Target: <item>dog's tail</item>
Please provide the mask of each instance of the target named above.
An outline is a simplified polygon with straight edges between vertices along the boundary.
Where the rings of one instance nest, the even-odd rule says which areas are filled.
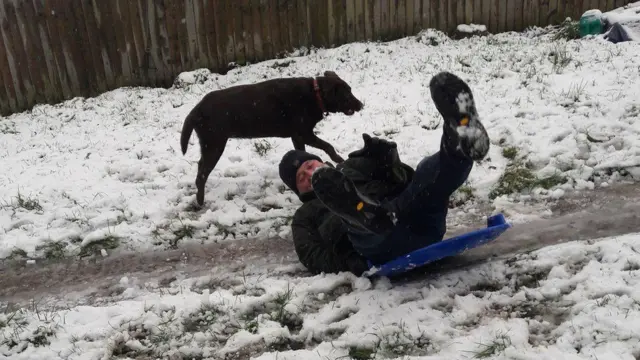
[[[183,155],[186,154],[187,149],[189,144],[189,140],[194,129],[196,122],[200,117],[198,113],[197,108],[194,108],[186,117],[182,129],[180,142]]]

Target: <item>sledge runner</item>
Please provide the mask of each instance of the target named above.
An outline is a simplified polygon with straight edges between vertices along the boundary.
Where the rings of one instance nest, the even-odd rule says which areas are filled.
[[[349,271],[359,276],[369,269],[369,264],[378,265],[443,239],[445,233],[449,199],[452,193],[466,181],[474,162],[485,158],[490,146],[488,134],[479,119],[471,89],[462,79],[448,72],[441,72],[430,80],[431,97],[437,109],[444,118],[443,131],[439,151],[422,159],[415,170],[399,160],[396,143],[363,134],[364,147],[349,154],[348,159],[336,166],[324,162],[317,156],[300,150],[291,150],[284,155],[279,166],[280,177],[287,186],[298,195],[303,204],[294,215],[292,226],[294,246],[301,263],[312,273]]]

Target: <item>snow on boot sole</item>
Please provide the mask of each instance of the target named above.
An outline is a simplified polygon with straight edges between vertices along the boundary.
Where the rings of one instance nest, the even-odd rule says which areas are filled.
[[[329,167],[322,167],[315,170],[311,180],[313,189],[320,201],[332,211],[346,220],[356,225],[364,228],[374,233],[380,234],[389,231],[394,225],[386,210],[382,208],[367,202],[359,194],[355,186],[343,173],[336,169]]]
[[[490,146],[490,140],[488,135],[478,116],[472,92],[468,84],[454,74],[447,72],[441,72],[433,77],[430,82],[430,89],[432,98],[436,107],[445,120],[445,123],[453,133],[457,144],[456,149],[466,156],[475,161],[482,160],[488,153]]]

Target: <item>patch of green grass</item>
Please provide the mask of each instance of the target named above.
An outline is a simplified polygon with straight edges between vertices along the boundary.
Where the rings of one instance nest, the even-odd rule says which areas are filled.
[[[502,156],[510,160],[514,160],[518,154],[518,149],[515,147],[506,147],[502,149]]]
[[[550,60],[552,63],[554,72],[558,73],[565,68],[572,62],[573,58],[569,51],[566,49],[566,45],[561,47],[559,45],[554,47],[553,51],[549,53]]]
[[[579,21],[574,21],[570,19],[566,19],[560,24],[558,31],[554,35],[552,39],[556,41],[564,39],[565,40],[572,40],[580,38],[579,27]]]
[[[82,247],[79,254],[80,257],[92,256],[93,255],[98,255],[101,253],[101,249],[109,250],[117,248],[119,245],[120,240],[117,236],[109,234],[103,238],[92,242]]]
[[[36,251],[44,251],[44,257],[51,260],[56,259],[60,259],[64,258],[66,254],[65,251],[67,244],[59,241],[51,241],[45,243],[41,245],[36,246]]]
[[[263,157],[272,149],[272,145],[269,141],[265,140],[258,140],[253,143],[254,147],[254,151],[260,156]]]
[[[498,334],[495,339],[485,344],[480,344],[480,349],[474,353],[474,358],[486,358],[491,357],[498,354],[502,352],[511,345],[511,339],[505,334]]]
[[[196,332],[205,332],[209,327],[217,322],[221,312],[215,305],[209,304],[203,304],[194,312],[185,318],[182,322],[183,327],[184,331],[193,333]]]
[[[376,353],[375,349],[370,348],[358,347],[350,347],[348,352],[348,356],[350,359],[357,360],[366,360],[373,359]]]
[[[8,205],[6,205],[15,209],[20,208],[30,211],[42,211],[43,209],[39,202],[36,198],[29,197],[25,197],[18,191],[15,202]]]
[[[512,194],[521,192],[525,190],[531,190],[538,187],[541,187],[547,190],[557,185],[564,184],[567,180],[567,178],[559,174],[555,174],[545,178],[539,178],[527,167],[520,161],[516,161],[507,165],[505,172],[501,175],[496,184],[489,194],[489,199],[494,199],[499,196]]]
[[[27,252],[25,250],[18,248],[14,248],[11,252],[7,259],[12,260],[18,258],[27,258],[28,256]]]

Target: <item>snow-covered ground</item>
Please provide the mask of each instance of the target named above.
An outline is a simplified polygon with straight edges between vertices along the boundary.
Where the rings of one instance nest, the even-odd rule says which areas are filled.
[[[372,353],[382,359],[398,359],[413,355],[417,359],[469,359],[473,358],[562,360],[569,359],[635,360],[640,354],[640,233],[588,243],[573,242],[546,248],[538,251],[408,284],[391,284],[386,278],[374,281],[345,274],[306,277],[298,275],[296,267],[283,268],[267,275],[258,269],[241,274],[225,274],[180,280],[142,283],[125,277],[104,292],[114,296],[93,299],[91,303],[74,306],[37,299],[23,307],[3,309],[0,313],[0,355],[12,360],[29,359],[230,359],[292,360],[367,359]]]
[[[428,82],[432,75],[446,69],[468,80],[492,142],[489,158],[476,166],[455,200],[454,215],[487,215],[503,211],[512,223],[544,215],[544,199],[557,199],[572,191],[585,191],[640,176],[640,50],[637,43],[612,44],[599,38],[574,41],[557,40],[545,30],[537,29],[521,34],[511,33],[453,41],[434,31],[387,43],[359,43],[234,69],[224,76],[202,70],[181,74],[173,89],[119,89],[91,99],[75,99],[56,106],[38,106],[32,111],[0,119],[0,258],[53,258],[76,255],[107,255],[117,249],[144,251],[174,247],[187,242],[241,241],[246,237],[289,236],[288,222],[300,201],[278,179],[277,163],[292,145],[290,139],[231,140],[207,184],[204,210],[195,210],[195,175],[200,151],[194,134],[186,157],[178,149],[183,118],[200,98],[211,90],[282,76],[313,76],[332,69],[348,82],[366,107],[354,116],[332,115],[316,127],[320,137],[330,142],[343,157],[361,146],[363,131],[397,141],[402,160],[411,165],[438,149],[442,121],[429,97]],[[106,297],[87,299],[82,304],[45,301],[17,306],[0,302],[0,356],[14,359],[209,358],[246,359],[253,353],[257,359],[364,359],[373,353],[381,358],[462,359],[481,357],[520,359],[640,359],[640,233],[594,242],[570,243],[418,282],[392,285],[387,279],[372,281],[344,274],[307,277],[291,266],[274,273],[217,274],[210,278],[182,279],[160,284],[123,278]],[[451,216],[450,227],[464,223],[465,216]],[[522,207],[522,202],[543,202],[541,207]],[[324,152],[308,149],[326,159]]]
[[[547,191],[533,191],[532,196],[560,198],[565,192],[605,186],[626,173],[637,174],[640,163],[640,126],[636,120],[640,111],[640,53],[637,43],[612,44],[603,40],[559,41],[539,30],[521,34],[512,33],[454,41],[432,31],[388,43],[358,43],[287,59],[270,61],[236,69],[223,76],[200,70],[180,75],[181,85],[167,90],[142,88],[116,90],[91,99],[78,98],[55,106],[37,106],[33,111],[0,119],[0,162],[0,258],[23,256],[32,258],[97,253],[115,248],[143,251],[192,241],[208,242],[259,236],[288,236],[288,223],[300,200],[279,180],[277,166],[282,154],[293,147],[290,139],[230,140],[221,159],[207,182],[204,209],[195,211],[195,177],[200,150],[194,133],[186,157],[179,150],[179,135],[185,115],[204,94],[212,90],[282,76],[314,76],[333,69],[352,86],[355,94],[366,104],[364,110],[351,117],[340,114],[332,115],[316,127],[320,137],[332,143],[343,156],[362,146],[363,131],[397,141],[402,160],[414,167],[422,157],[437,151],[441,133],[441,118],[431,101],[427,84],[436,71],[449,70],[467,79],[475,94],[477,106],[493,143],[488,158],[475,167],[460,194],[461,213],[479,213],[478,204],[488,203],[518,221],[516,210],[510,211],[510,200],[505,197],[489,198],[513,156],[520,165],[510,168],[510,174],[533,185],[558,185]],[[513,192],[514,185],[499,186],[501,192]],[[548,182],[536,180],[531,176],[552,177]],[[308,149],[328,160],[323,151]]]

